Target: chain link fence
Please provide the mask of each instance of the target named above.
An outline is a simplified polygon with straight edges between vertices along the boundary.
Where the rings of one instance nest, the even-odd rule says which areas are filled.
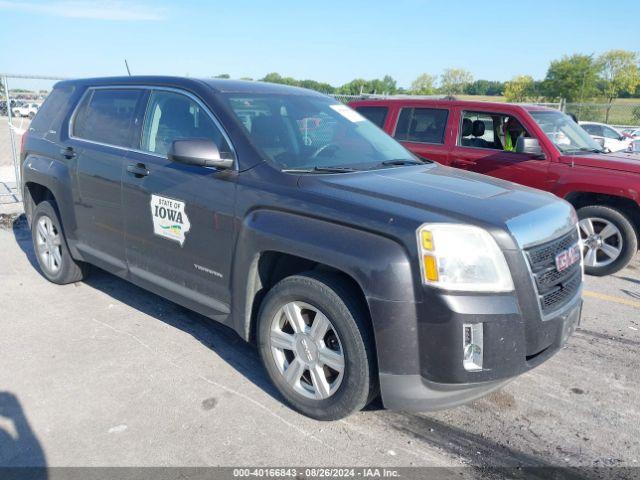
[[[47,76],[36,76],[5,74],[0,74],[0,204],[7,204],[20,202],[20,194],[17,186],[20,182],[19,157],[21,142],[23,134],[28,131],[31,121],[55,83],[63,78]]]
[[[640,101],[636,102],[630,101],[628,102],[619,100],[614,104],[582,103],[565,103],[564,112],[573,114],[581,121],[593,121],[608,124],[618,128],[630,128],[640,125]]]

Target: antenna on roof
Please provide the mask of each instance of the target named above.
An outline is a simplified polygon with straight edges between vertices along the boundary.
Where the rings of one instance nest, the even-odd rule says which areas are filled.
[[[126,57],[124,60],[126,69],[129,76],[131,76],[131,74]]]

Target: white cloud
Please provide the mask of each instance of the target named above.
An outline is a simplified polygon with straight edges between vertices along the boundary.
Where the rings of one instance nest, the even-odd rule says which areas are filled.
[[[0,10],[5,10],[70,18],[75,18],[118,21],[158,21],[166,18],[166,9],[135,2],[130,2],[119,0],[104,0],[98,1],[76,0],[64,0],[44,2],[27,2],[7,0],[0,0]]]

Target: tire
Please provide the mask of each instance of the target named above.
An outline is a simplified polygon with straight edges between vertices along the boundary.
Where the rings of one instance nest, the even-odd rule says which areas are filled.
[[[261,358],[270,378],[289,405],[299,412],[312,418],[325,421],[343,418],[365,407],[376,396],[378,387],[374,344],[366,310],[351,286],[338,275],[313,271],[285,278],[273,287],[264,298],[258,319],[258,346]],[[294,372],[288,382],[285,372]],[[294,323],[299,323],[297,329],[292,328]],[[295,318],[295,322],[290,322],[288,318]]]
[[[42,274],[48,280],[57,284],[68,284],[82,280],[88,274],[89,266],[85,263],[74,260],[70,254],[57,211],[54,204],[46,200],[38,204],[33,212],[33,216],[31,225],[32,237],[35,255]]]
[[[580,232],[584,245],[583,251],[585,268],[585,273],[595,276],[602,276],[614,273],[625,267],[631,260],[638,250],[638,239],[634,227],[625,214],[614,208],[603,206],[584,206],[577,211],[579,219]]]

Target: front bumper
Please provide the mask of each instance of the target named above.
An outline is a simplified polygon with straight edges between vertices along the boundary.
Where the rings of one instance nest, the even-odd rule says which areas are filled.
[[[517,376],[534,368],[555,354],[565,343],[580,321],[582,300],[580,290],[574,299],[550,318],[541,319],[538,309],[524,310],[515,293],[503,295],[457,295],[437,294],[432,297],[433,301],[410,305],[393,302],[371,301],[372,315],[384,314],[388,321],[381,324],[398,325],[394,319],[401,317],[415,319],[415,327],[402,333],[376,332],[382,400],[386,408],[397,410],[429,411],[453,407],[476,399],[499,388]],[[483,322],[483,368],[477,372],[464,369],[463,325]]]

